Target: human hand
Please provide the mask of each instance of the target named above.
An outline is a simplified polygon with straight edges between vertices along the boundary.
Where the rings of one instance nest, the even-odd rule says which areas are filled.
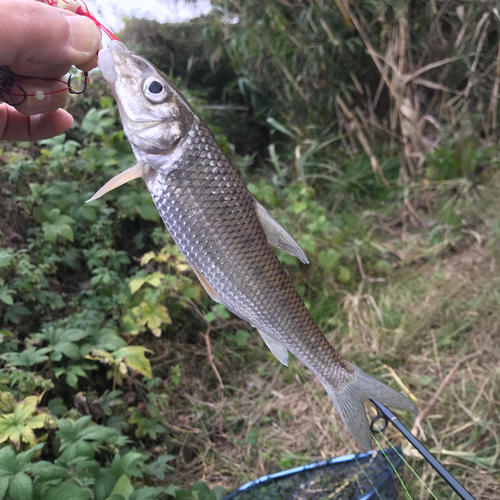
[[[97,52],[101,46],[100,41],[101,33],[92,20],[63,9],[54,7],[41,0],[0,0],[0,66],[7,64],[14,73],[35,78],[28,78],[17,81],[13,88],[19,85],[29,94],[33,94],[38,90],[44,91],[45,95],[42,101],[33,96],[27,98],[25,102],[15,108],[5,103],[0,104],[0,140],[37,140],[56,136],[72,126],[73,118],[69,113],[60,108],[66,104],[68,92],[64,91],[47,95],[47,93],[66,88],[65,82],[57,80],[67,73],[73,64],[84,72],[97,66]]]

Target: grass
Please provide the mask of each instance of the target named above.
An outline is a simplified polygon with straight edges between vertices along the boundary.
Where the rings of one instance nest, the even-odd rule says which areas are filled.
[[[434,201],[424,209],[415,209],[422,187],[410,188],[413,210],[403,201],[398,212],[382,209],[371,213],[370,239],[389,267],[383,272],[376,266],[358,259],[359,275],[349,294],[332,287],[324,293],[336,295],[343,307],[332,311],[327,338],[348,358],[393,387],[414,396],[421,411],[428,414],[413,431],[471,493],[477,499],[497,498],[500,487],[500,438],[498,374],[500,370],[500,344],[498,340],[498,326],[500,322],[500,271],[498,263],[499,210],[498,191],[500,180],[498,176],[487,185],[472,189],[468,183],[461,181],[436,184],[426,192]],[[278,363],[255,334],[243,347],[234,346],[220,333],[226,326],[221,321],[219,331],[210,332],[214,363],[223,380],[225,399],[221,404],[217,380],[207,360],[207,352],[202,338],[194,345],[182,344],[173,339],[160,341],[168,356],[163,362],[180,366],[182,381],[170,396],[165,412],[179,455],[171,483],[183,485],[199,479],[231,489],[267,473],[359,450],[336,413],[321,385],[299,362],[292,360],[288,369]],[[403,450],[410,464],[438,499],[454,498],[450,489],[407,443],[402,442]],[[438,241],[432,236],[452,203],[454,213],[460,213],[462,225],[458,232],[445,227]],[[426,499],[432,496],[406,467],[402,477],[413,498]],[[401,441],[397,430],[389,428],[384,434],[393,445]],[[411,429],[414,417],[404,413],[400,418]],[[427,407],[438,390],[442,393],[433,407]],[[462,360],[451,377],[445,377]]]

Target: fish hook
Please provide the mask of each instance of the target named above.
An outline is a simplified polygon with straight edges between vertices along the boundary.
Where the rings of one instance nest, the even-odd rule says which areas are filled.
[[[87,87],[88,76],[88,72],[84,72],[84,82],[82,90],[76,91],[72,88],[71,83],[72,75],[69,75],[67,83],[69,93],[77,95],[84,93]]]

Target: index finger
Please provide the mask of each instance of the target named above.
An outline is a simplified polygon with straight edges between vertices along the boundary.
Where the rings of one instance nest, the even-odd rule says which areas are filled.
[[[65,10],[30,0],[3,0],[0,4],[0,65],[8,65],[14,68],[23,63],[46,64],[51,66],[58,65],[83,65],[95,57],[100,45],[100,31],[93,21],[84,16],[77,15]]]

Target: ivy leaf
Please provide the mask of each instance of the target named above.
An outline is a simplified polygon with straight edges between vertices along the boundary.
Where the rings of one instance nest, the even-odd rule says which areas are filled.
[[[131,313],[136,316],[137,323],[140,325],[147,326],[155,336],[159,337],[161,334],[161,329],[160,327],[162,323],[171,324],[172,321],[165,306],[161,304],[157,304],[151,305],[143,301],[137,306],[131,309]]]
[[[118,359],[123,359],[128,367],[140,373],[148,378],[152,379],[152,372],[150,362],[145,356],[145,352],[153,352],[142,346],[128,346],[115,351],[114,356]]]
[[[22,441],[33,446],[37,443],[37,438],[32,430],[42,428],[53,423],[53,418],[48,414],[39,412],[37,408],[39,401],[38,396],[29,396],[23,400],[14,404],[14,411],[0,416],[0,443],[4,442],[8,440],[19,450]]]
[[[129,287],[132,294],[136,293],[143,285],[147,283],[156,288],[160,285],[162,279],[165,275],[159,272],[155,272],[145,277],[141,277],[133,279],[129,282]]]

